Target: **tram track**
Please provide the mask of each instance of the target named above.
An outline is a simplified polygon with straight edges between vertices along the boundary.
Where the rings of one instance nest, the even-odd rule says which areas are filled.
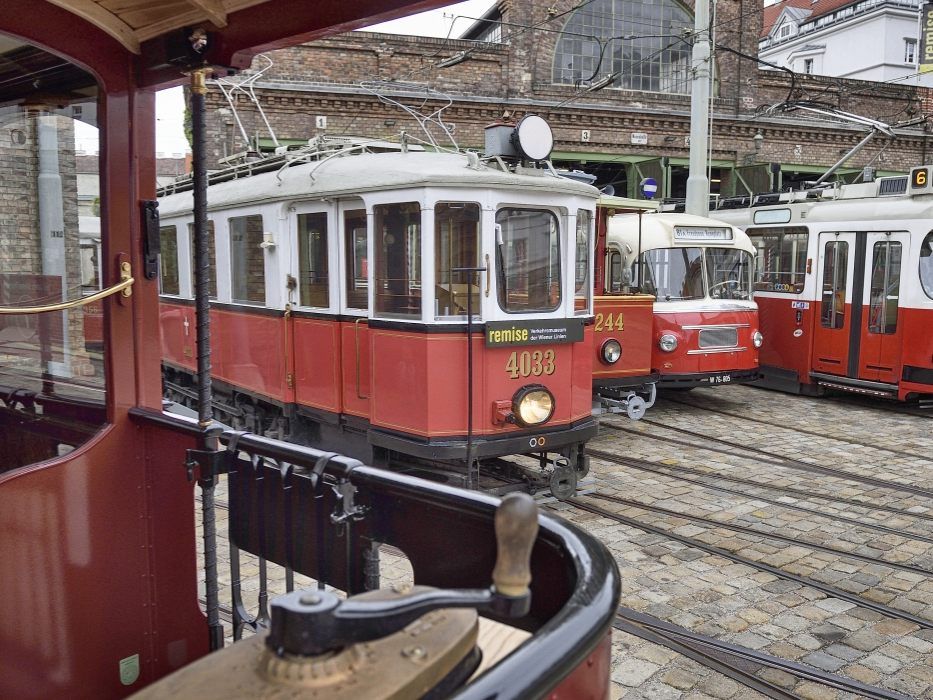
[[[882,603],[873,601],[835,586],[817,580],[807,576],[790,573],[776,566],[754,560],[723,548],[712,545],[692,537],[675,533],[665,528],[649,524],[632,517],[624,515],[577,498],[571,498],[565,502],[580,510],[641,531],[657,535],[693,548],[772,575],[776,577],[818,590],[831,597],[846,601],[862,608],[872,610],[886,617],[907,621],[925,629],[933,629],[933,621]]]
[[[680,399],[665,396],[663,401],[688,407],[694,409],[773,427],[777,427],[798,433],[881,451],[913,459],[917,459],[917,454],[849,438],[841,438],[817,431],[795,426],[782,425],[776,426],[771,422],[765,419],[752,417],[740,413]],[[656,424],[658,423],[644,418],[644,422]],[[925,417],[933,417],[932,411]]]
[[[622,457],[611,453],[589,448],[586,452],[590,456],[613,464],[659,475],[712,490],[770,504],[782,508],[796,511],[894,535],[909,539],[933,544],[933,537],[919,534],[849,517],[822,512],[816,509],[785,502],[778,499],[753,494],[737,489],[733,489],[665,471],[671,469],[705,476],[716,479],[727,478],[721,476],[684,467],[662,464],[634,458]],[[850,499],[836,499],[830,496],[820,496],[804,490],[770,486],[749,480],[728,476],[728,480],[752,485],[760,488],[792,493],[809,498],[821,498],[827,500],[835,500],[869,509],[887,510],[902,516],[933,521],[933,516],[910,513],[906,511],[892,508],[882,508]]]
[[[614,424],[608,421],[602,421],[600,425],[616,431],[623,432],[645,438],[677,445],[719,453],[732,455],[737,450],[753,454],[769,463],[795,470],[821,474],[895,491],[899,491],[933,500],[933,490],[899,482],[861,475],[841,469],[815,464],[794,458],[784,457],[762,449],[744,445],[721,438],[705,435],[699,432],[662,423],[643,418],[640,422],[656,426],[663,429],[695,437],[703,441],[724,445],[732,449],[726,449],[693,443],[662,435],[655,434]]]
[[[909,696],[887,689],[865,684],[852,679],[758,651],[703,635],[620,605],[613,626],[617,629],[655,644],[671,649],[731,678],[767,696],[778,700],[803,698],[790,690],[758,676],[753,669],[771,668],[784,672],[802,681],[809,681],[874,700],[910,700]]]
[[[843,558],[850,558],[927,577],[933,577],[933,570],[858,553],[839,549],[802,539],[771,532],[766,532],[746,526],[733,524],[652,505],[608,494],[592,493],[587,496],[633,508],[637,508],[649,512],[686,520],[711,527],[725,529],[735,532],[757,536],[830,554]]]

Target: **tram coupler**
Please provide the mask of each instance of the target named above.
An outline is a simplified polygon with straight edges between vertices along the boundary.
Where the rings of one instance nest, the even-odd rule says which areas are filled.
[[[656,400],[657,389],[655,384],[651,384],[647,390],[647,398],[634,389],[624,390],[613,390],[608,388],[594,395],[592,414],[597,416],[607,414],[616,414],[625,413],[631,420],[638,420],[643,417],[647,410],[653,406]]]

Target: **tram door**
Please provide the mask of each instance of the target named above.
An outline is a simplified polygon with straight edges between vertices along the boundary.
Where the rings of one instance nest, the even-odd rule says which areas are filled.
[[[860,349],[858,357],[858,379],[896,384],[899,380],[901,359],[902,325],[899,312],[902,258],[903,254],[909,247],[909,235],[905,232],[870,232],[865,235],[864,267],[860,274],[863,281],[863,317],[860,336]]]
[[[856,263],[856,234],[851,232],[835,233],[819,233],[817,281],[819,285],[818,306],[813,333],[813,371],[843,376],[849,375],[850,356],[853,328],[859,329],[858,317],[861,311],[861,304],[853,304],[853,298],[862,298],[853,288],[853,281],[860,278],[853,273]]]

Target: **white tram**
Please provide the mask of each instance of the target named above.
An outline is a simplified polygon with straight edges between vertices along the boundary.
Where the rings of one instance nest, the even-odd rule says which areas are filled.
[[[442,153],[378,143],[362,147],[339,141],[320,142],[306,154],[218,173],[208,190],[214,346],[212,360],[220,417],[236,426],[326,449],[338,449],[371,463],[391,464],[402,454],[407,462],[439,464],[454,483],[477,486],[475,466],[506,455],[531,454],[540,457],[541,476],[556,494],[569,495],[587,466],[582,446],[598,429],[591,412],[593,234],[597,189],[557,176],[551,167],[497,157],[485,161],[473,153]],[[161,323],[166,386],[171,399],[192,397],[195,340],[191,253],[192,196],[188,191],[161,198]]]
[[[765,385],[803,393],[821,393],[825,388],[904,400],[933,396],[933,204],[932,167],[915,168],[910,175],[880,178],[872,182],[723,200],[714,216],[746,230],[757,250],[755,289],[765,341],[760,353]]]
[[[600,301],[613,299],[612,295],[635,289],[654,297],[651,368],[660,376],[659,387],[690,389],[696,386],[735,383],[755,380],[759,377],[758,352],[762,339],[758,324],[757,306],[752,297],[752,271],[755,249],[741,229],[713,219],[679,213],[617,214],[607,219],[604,260],[607,296],[598,298],[597,313]]]

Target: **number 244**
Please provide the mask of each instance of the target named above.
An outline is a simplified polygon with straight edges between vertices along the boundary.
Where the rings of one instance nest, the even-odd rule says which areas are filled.
[[[612,313],[606,314],[605,316],[601,313],[596,314],[595,323],[595,332],[608,331],[614,331],[612,330],[622,331],[624,327],[623,314],[620,312],[614,317]]]

